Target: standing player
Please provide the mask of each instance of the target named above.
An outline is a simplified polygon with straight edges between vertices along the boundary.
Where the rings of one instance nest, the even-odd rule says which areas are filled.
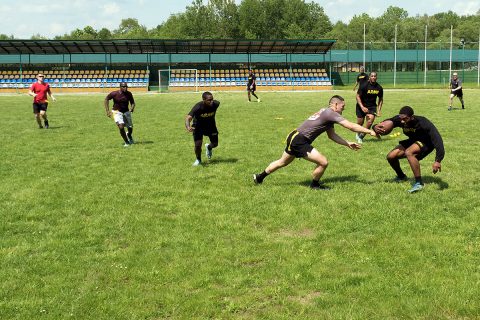
[[[448,110],[451,111],[452,109],[452,105],[453,99],[456,95],[458,97],[462,105],[462,109],[465,109],[464,105],[463,96],[462,86],[462,82],[458,77],[458,75],[455,71],[452,76],[453,76],[449,85],[449,86],[451,90],[450,97],[449,106]]]
[[[132,93],[128,91],[128,87],[127,83],[123,82],[120,85],[120,90],[114,91],[107,95],[104,101],[104,105],[106,113],[108,117],[114,116],[114,120],[118,127],[120,132],[120,134],[124,141],[124,147],[128,147],[130,145],[134,143],[133,136],[133,125],[131,113],[133,113],[135,108],[135,102]],[[111,112],[109,106],[109,100],[112,100],[113,99],[114,103]],[[128,133],[125,132],[125,124],[128,129]],[[129,102],[130,104],[130,110],[129,107]]]
[[[277,170],[290,164],[296,158],[303,158],[317,165],[312,174],[312,181],[309,188],[316,189],[330,189],[320,183],[320,179],[324,173],[328,165],[327,158],[314,148],[311,144],[321,133],[327,132],[328,137],[335,142],[345,146],[353,150],[357,150],[362,147],[358,144],[353,142],[349,142],[337,135],[334,129],[334,124],[337,123],[346,128],[355,132],[359,132],[376,136],[374,131],[348,121],[341,116],[345,106],[344,100],[341,96],[335,95],[329,100],[329,106],[321,109],[316,113],[309,117],[301,126],[294,130],[287,136],[285,149],[281,158],[269,164],[267,168],[262,173],[253,175],[254,183],[261,184],[266,177]]]
[[[44,82],[44,74],[37,74],[37,82],[33,83],[30,88],[28,94],[34,97],[33,104],[33,110],[38,125],[41,130],[44,127],[47,129],[49,128],[49,124],[46,112],[47,112],[48,103],[47,94],[51,97],[54,102],[56,99],[51,93],[50,87],[48,83]],[[42,118],[44,121],[44,125],[43,127],[41,122]]]
[[[377,72],[371,72],[368,81],[360,85],[359,89],[356,96],[357,104],[356,110],[357,120],[357,124],[364,126],[363,125],[366,117],[367,121],[365,127],[369,129],[372,125],[377,115],[380,116],[383,103],[383,89],[381,85],[377,81]],[[361,144],[365,135],[360,133],[356,135],[357,142]],[[377,102],[377,97],[378,99],[378,105]]]
[[[201,159],[203,136],[209,136],[210,143],[205,144],[207,158],[211,159],[213,153],[212,149],[218,147],[218,131],[216,126],[215,115],[220,103],[219,101],[213,99],[213,95],[209,92],[204,92],[202,95],[202,100],[195,105],[187,115],[185,119],[185,127],[188,132],[193,132],[194,146],[194,150],[196,157],[196,159],[192,166],[201,165],[202,161]]]
[[[364,66],[360,66],[360,72],[357,76],[355,85],[353,89],[353,91],[357,91],[357,87],[359,87],[363,84],[368,81],[369,77],[368,76],[364,71]],[[357,105],[358,107],[358,102]]]
[[[432,170],[434,174],[441,171],[441,162],[444,158],[445,152],[442,138],[436,127],[427,118],[420,116],[414,116],[414,110],[409,106],[405,106],[400,109],[399,115],[382,122],[374,127],[375,132],[379,134],[386,134],[395,127],[402,127],[405,135],[409,138],[398,143],[400,144],[388,153],[387,158],[390,165],[397,175],[394,181],[399,182],[407,180],[407,177],[400,167],[399,159],[407,158],[415,179],[415,182],[409,192],[412,193],[422,190],[425,186],[422,180],[419,161],[423,159],[435,149],[436,151],[435,160],[432,166]]]
[[[257,102],[260,102],[260,100],[256,94],[255,95],[256,87],[256,77],[252,70],[250,69],[249,71],[247,87],[248,97],[249,102],[251,102],[251,95],[253,95],[257,100]]]

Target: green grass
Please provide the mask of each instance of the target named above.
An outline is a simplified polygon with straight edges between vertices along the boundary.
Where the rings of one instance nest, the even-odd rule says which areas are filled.
[[[442,133],[447,153],[440,174],[432,175],[433,154],[421,162],[426,189],[418,194],[407,194],[409,183],[397,184],[386,182],[395,175],[384,158],[399,139],[366,140],[361,151],[354,152],[332,142],[323,134],[313,143],[331,162],[323,178],[333,190],[312,192],[307,187],[313,165],[301,159],[268,177],[262,186],[254,186],[250,178],[282,154],[285,135],[326,103],[332,92],[302,93],[259,93],[262,103],[246,103],[246,93],[214,93],[221,105],[216,116],[221,138],[212,160],[203,167],[194,167],[193,140],[184,130],[184,116],[200,98],[200,94],[136,95],[137,106],[134,117],[136,145],[125,149],[113,121],[104,116],[102,95],[59,95],[48,111],[52,129],[38,130],[31,111],[31,98],[23,95],[0,96],[0,111],[3,119],[0,170],[1,187],[0,198],[0,319],[311,319],[480,319],[480,231],[478,154],[480,149],[478,90],[465,90],[466,110],[447,111],[448,90],[386,90],[383,116],[393,116],[405,103],[413,106],[417,114],[429,117]],[[354,122],[354,92],[343,91],[348,105],[343,115]],[[354,134],[338,127],[338,133],[352,141]],[[401,164],[411,178],[406,160]]]

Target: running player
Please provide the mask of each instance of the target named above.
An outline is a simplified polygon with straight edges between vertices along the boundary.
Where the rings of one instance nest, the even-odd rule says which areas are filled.
[[[328,137],[335,142],[345,146],[353,150],[357,150],[361,148],[359,144],[345,140],[337,134],[334,129],[334,124],[337,123],[346,128],[352,131],[368,134],[372,136],[376,136],[374,131],[348,121],[341,116],[345,106],[344,100],[341,96],[335,95],[329,100],[329,106],[321,109],[316,113],[311,116],[299,127],[291,132],[287,137],[285,149],[281,158],[269,164],[267,168],[261,173],[253,175],[254,183],[261,184],[266,177],[277,170],[290,164],[296,158],[303,158],[317,165],[312,174],[312,181],[309,188],[316,189],[330,189],[319,181],[328,165],[328,159],[318,151],[311,145],[316,138],[324,132],[327,132]]]
[[[355,85],[353,89],[353,91],[357,91],[357,87],[359,88],[361,85],[368,81],[369,77],[368,76],[364,71],[364,66],[360,66],[360,72],[357,76]],[[357,105],[358,107],[358,102]]]
[[[377,115],[380,116],[383,103],[383,89],[381,85],[377,82],[377,72],[371,72],[368,81],[360,85],[356,98],[357,102],[356,112],[357,118],[357,124],[363,125],[366,117],[367,121],[365,127],[369,129],[372,125]],[[361,144],[365,135],[360,133],[356,135],[357,142]],[[378,105],[377,102],[377,97],[378,99]]]
[[[135,108],[135,102],[132,93],[128,91],[128,87],[127,83],[123,82],[120,85],[120,89],[112,92],[108,94],[104,101],[104,105],[107,117],[111,117],[113,113],[113,115],[121,136],[124,141],[124,147],[127,147],[134,143],[133,136],[133,125],[131,113],[133,113]],[[109,106],[109,100],[112,100],[113,99],[114,103],[111,112]],[[128,129],[128,133],[125,132],[125,125]],[[130,110],[129,107],[129,102],[130,104]]]
[[[207,158],[211,159],[213,153],[212,149],[218,147],[218,132],[215,119],[216,111],[220,105],[219,101],[213,99],[213,95],[209,92],[204,92],[202,95],[202,100],[195,105],[187,115],[185,119],[185,127],[188,132],[193,132],[194,146],[194,150],[196,157],[196,159],[192,166],[197,166],[202,164],[201,156],[202,150],[203,136],[209,136],[210,143],[205,144]]]
[[[260,100],[256,94],[255,95],[256,87],[256,77],[253,71],[253,70],[250,69],[249,71],[247,87],[248,97],[249,102],[251,102],[251,95],[253,95],[257,100],[257,102],[260,102]]]
[[[34,97],[33,104],[33,111],[35,115],[35,118],[40,129],[46,128],[47,129],[49,128],[49,124],[47,116],[48,96],[50,96],[54,102],[57,99],[52,95],[49,84],[44,81],[44,75],[40,73],[37,76],[37,82],[33,83],[30,88],[28,94]],[[44,126],[42,126],[42,118],[44,121]]]

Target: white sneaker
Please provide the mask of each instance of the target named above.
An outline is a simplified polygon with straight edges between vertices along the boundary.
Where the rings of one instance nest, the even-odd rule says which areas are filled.
[[[360,137],[358,133],[356,135],[356,140],[358,144],[363,144],[363,138]]]
[[[122,146],[125,147],[129,147],[131,145],[127,143],[126,143]]]
[[[192,166],[197,166],[201,165],[201,161],[197,159],[193,164]]]
[[[258,99],[257,102],[260,103],[261,101],[262,100]]]
[[[209,151],[208,146],[210,144],[206,143],[205,146],[206,151],[206,155],[209,160],[211,159],[213,153],[213,149],[210,149]]]

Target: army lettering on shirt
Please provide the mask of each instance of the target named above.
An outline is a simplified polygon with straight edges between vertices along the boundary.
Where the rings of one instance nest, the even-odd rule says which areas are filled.
[[[439,162],[443,160],[445,153],[442,137],[436,128],[431,121],[424,117],[415,115],[413,120],[405,124],[402,123],[399,114],[397,116],[390,118],[394,125],[394,127],[401,127],[405,135],[409,137],[409,139],[420,142],[426,145],[433,146],[436,151],[436,155],[435,160]]]
[[[207,130],[216,128],[215,115],[218,108],[220,104],[220,102],[214,99],[211,106],[205,105],[203,101],[198,102],[192,109],[188,114],[193,118],[192,127],[195,127],[195,130]]]
[[[333,127],[334,124],[343,121],[344,119],[340,114],[334,111],[330,108],[323,108],[316,113],[309,117],[297,130],[298,132],[311,141],[313,141],[322,133]]]
[[[381,99],[383,99],[383,87],[378,83],[374,83],[372,84],[369,80],[361,85],[357,92],[359,95],[363,104],[366,108],[372,107],[376,107],[377,105],[377,97]]]

